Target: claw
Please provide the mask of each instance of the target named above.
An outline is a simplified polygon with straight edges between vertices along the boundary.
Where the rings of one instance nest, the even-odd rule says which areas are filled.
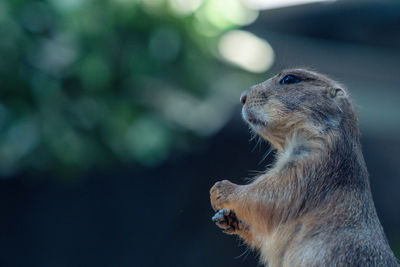
[[[220,212],[222,211],[221,210],[219,211],[212,217],[212,221],[215,222],[222,220],[224,218],[224,214]]]
[[[235,213],[233,211],[226,209],[220,209],[222,210],[218,210],[216,214],[212,217],[212,221],[220,228],[224,230],[222,231],[227,234],[232,234],[237,230],[239,230],[239,221],[236,217]]]

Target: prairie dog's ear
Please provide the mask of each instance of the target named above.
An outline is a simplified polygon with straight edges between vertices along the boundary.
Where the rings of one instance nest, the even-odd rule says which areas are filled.
[[[329,92],[330,97],[332,97],[332,98],[344,96],[345,94],[344,90],[340,88],[331,88]]]

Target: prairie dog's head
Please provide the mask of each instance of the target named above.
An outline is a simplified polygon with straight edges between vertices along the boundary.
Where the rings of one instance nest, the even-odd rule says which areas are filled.
[[[272,143],[275,147],[284,146],[284,140],[297,131],[305,130],[314,132],[318,135],[331,129],[339,129],[344,118],[350,119],[355,126],[357,124],[355,114],[347,92],[340,84],[330,79],[325,76],[311,71],[300,69],[291,69],[283,71],[277,75],[259,84],[252,86],[242,94],[240,99],[243,105],[242,114],[245,121],[259,134]]]

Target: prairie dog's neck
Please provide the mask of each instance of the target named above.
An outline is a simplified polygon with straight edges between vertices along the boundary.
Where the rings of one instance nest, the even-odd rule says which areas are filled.
[[[368,175],[362,154],[357,132],[347,132],[339,129],[324,132],[320,131],[319,134],[316,132],[305,131],[297,132],[286,139],[285,145],[282,151],[278,150],[276,162],[271,173],[297,180],[297,177],[303,177],[305,172],[307,172],[306,178],[314,177],[313,187],[323,186],[329,188],[335,188],[344,186],[355,188],[362,190],[369,187]]]
[[[286,138],[284,143],[280,149],[278,149],[276,167],[280,167],[285,166],[288,162],[299,163],[306,161],[304,160],[309,160],[315,157],[318,157],[329,149],[326,136],[321,136],[320,134],[307,130],[303,130],[292,134]]]

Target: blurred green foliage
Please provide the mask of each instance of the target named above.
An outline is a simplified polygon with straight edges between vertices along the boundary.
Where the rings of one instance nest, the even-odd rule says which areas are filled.
[[[116,161],[149,165],[157,164],[166,158],[173,149],[188,148],[190,136],[208,135],[220,127],[229,114],[230,106],[223,106],[237,100],[237,89],[255,76],[221,64],[217,59],[216,44],[219,35],[256,17],[256,13],[244,9],[236,2],[228,8],[215,8],[219,1],[117,0],[113,1],[91,0],[60,0],[38,1],[15,0],[0,2],[0,176],[8,176],[22,170],[33,169],[56,171],[82,170]]]

